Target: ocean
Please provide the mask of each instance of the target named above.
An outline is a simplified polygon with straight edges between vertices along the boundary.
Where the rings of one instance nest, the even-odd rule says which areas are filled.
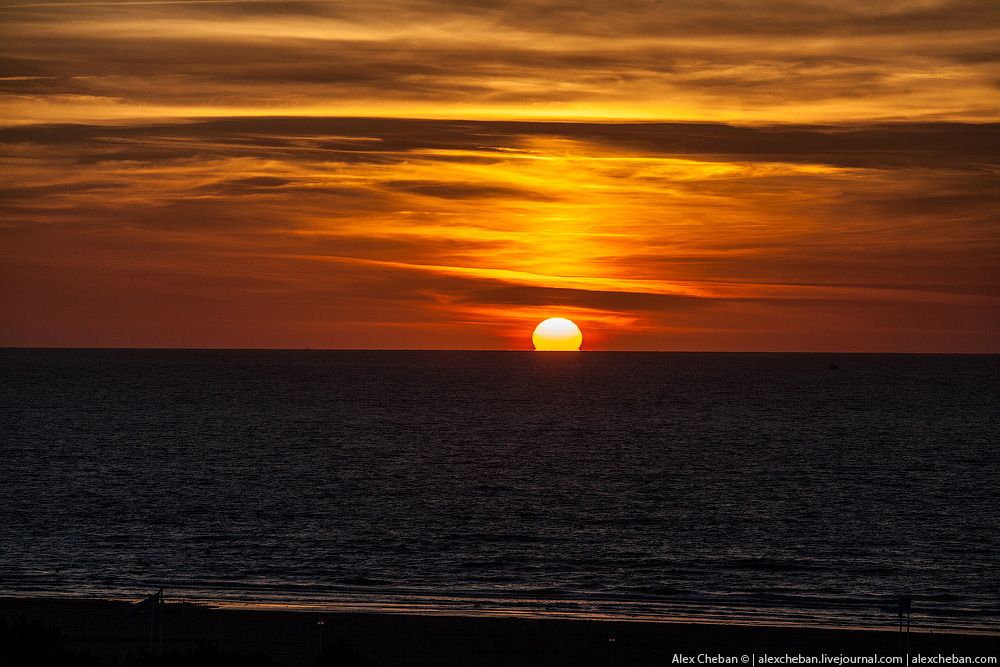
[[[912,596],[914,628],[1000,630],[1000,356],[949,355],[304,351],[6,350],[0,350],[0,595],[138,597],[163,587],[168,600],[377,611],[883,627],[895,626],[897,595]]]

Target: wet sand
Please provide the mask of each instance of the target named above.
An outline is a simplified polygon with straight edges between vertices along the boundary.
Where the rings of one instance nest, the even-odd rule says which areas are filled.
[[[412,666],[505,665],[644,666],[676,664],[674,654],[689,656],[697,662],[699,654],[732,657],[738,665],[744,656],[779,655],[895,656],[901,653],[900,637],[893,631],[577,620],[431,616],[341,613],[263,609],[224,609],[169,602],[163,606],[162,643],[163,652],[185,652],[204,645],[228,652],[263,654],[289,667],[313,664],[322,644],[339,639],[379,667]],[[70,646],[87,650],[102,659],[121,658],[149,647],[151,624],[154,650],[158,650],[161,641],[157,627],[147,614],[126,603],[99,600],[0,598],[0,620],[36,622],[59,630]],[[926,655],[993,656],[1000,654],[1000,636],[930,633],[914,628],[909,635],[909,653]]]

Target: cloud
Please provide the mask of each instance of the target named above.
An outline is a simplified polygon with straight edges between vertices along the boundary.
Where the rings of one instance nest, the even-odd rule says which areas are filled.
[[[819,122],[914,118],[964,120],[998,120],[997,60],[991,57],[1000,23],[989,3],[966,0],[951,2],[722,2],[594,1],[561,5],[541,0],[513,2],[355,1],[337,2],[191,2],[55,3],[9,2],[0,7],[4,47],[0,51],[0,89],[9,96],[2,109],[11,121],[51,120],[282,113],[301,115],[429,115],[437,117],[604,118]]]
[[[508,347],[533,317],[570,312],[603,346],[766,349],[775,341],[803,350],[836,328],[848,349],[883,349],[994,349],[994,338],[973,333],[998,312],[997,173],[993,151],[1000,125],[931,123],[745,127],[707,123],[601,123],[278,117],[205,119],[155,123],[24,125],[0,129],[0,165],[8,179],[0,198],[0,223],[7,344],[107,342],[140,344],[195,340],[225,344],[367,346],[374,341],[408,347]],[[158,325],[147,329],[129,321],[128,311],[158,313]],[[381,333],[366,337],[365,321]],[[880,313],[904,314],[889,323]]]
[[[401,153],[453,151],[435,156],[441,160],[469,157],[488,162],[515,157],[527,138],[554,138],[597,144],[635,156],[687,157],[760,162],[790,162],[868,168],[965,166],[989,165],[995,161],[995,145],[1000,139],[1000,124],[908,123],[813,126],[779,125],[738,126],[718,123],[613,123],[419,120],[379,118],[337,118],[256,117],[203,120],[167,124],[115,125],[57,124],[0,128],[0,140],[9,145],[25,144],[67,147],[77,160],[148,160],[229,157],[284,158],[369,162],[398,160]]]
[[[516,198],[524,200],[545,201],[552,201],[551,197],[525,189],[486,184],[454,183],[442,183],[431,181],[406,180],[402,181],[387,181],[382,184],[384,188],[450,200],[461,199],[477,199]]]

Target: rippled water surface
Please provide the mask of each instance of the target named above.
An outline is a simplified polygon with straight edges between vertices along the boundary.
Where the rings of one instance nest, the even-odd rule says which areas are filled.
[[[892,625],[895,595],[913,594],[916,625],[1000,630],[1000,357],[886,355],[253,351],[75,351],[3,350],[0,499],[0,593],[136,595],[161,585],[175,598],[319,603],[343,608],[575,615],[869,625]]]

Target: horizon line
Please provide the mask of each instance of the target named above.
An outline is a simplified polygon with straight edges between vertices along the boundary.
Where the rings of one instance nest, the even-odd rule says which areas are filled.
[[[0,351],[146,351],[235,352],[420,352],[531,353],[568,352],[605,354],[637,353],[648,354],[774,354],[891,355],[958,356],[1000,356],[1000,351],[990,352],[918,351],[853,351],[841,350],[835,351],[813,350],[666,350],[644,349],[616,349],[561,351],[543,351],[528,349],[490,348],[348,348],[326,347],[162,347],[140,346],[121,347],[113,346],[0,346]]]

